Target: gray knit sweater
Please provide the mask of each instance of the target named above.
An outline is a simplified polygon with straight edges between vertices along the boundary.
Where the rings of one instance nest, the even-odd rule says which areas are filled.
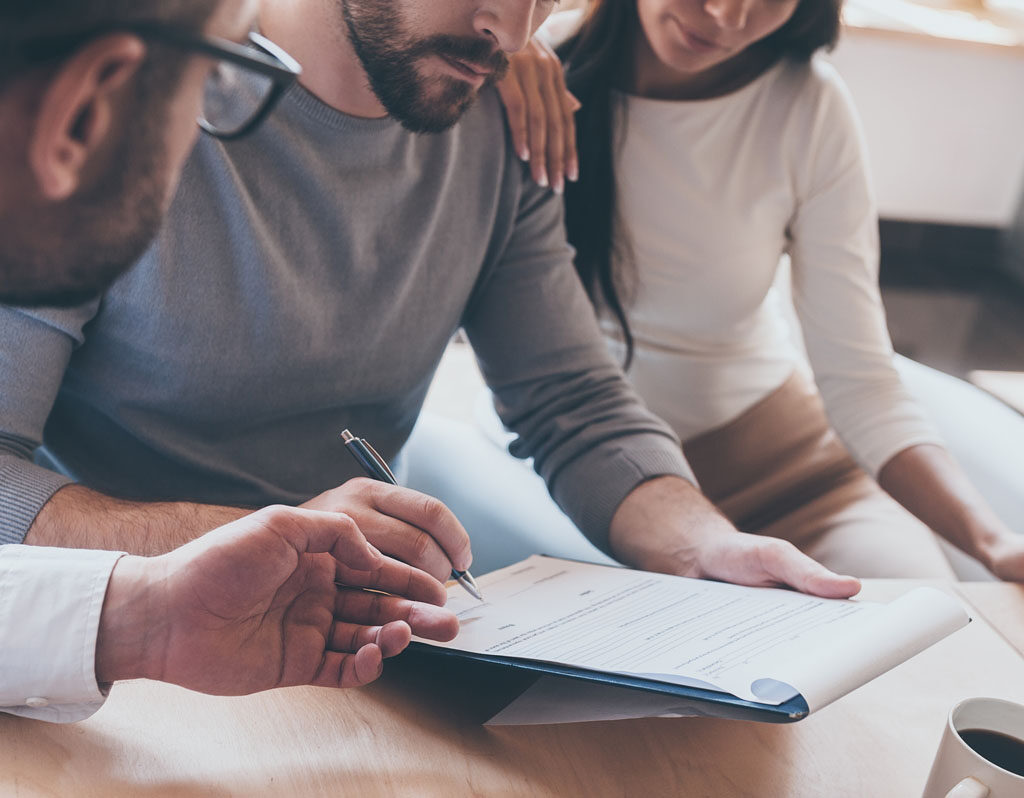
[[[572,266],[558,198],[532,185],[511,152],[496,94],[486,93],[461,123],[445,135],[413,136],[390,119],[364,120],[342,115],[297,86],[256,134],[237,142],[199,141],[162,234],[141,262],[95,303],[68,311],[0,308],[0,542],[19,542],[51,494],[70,479],[119,497],[255,506],[274,502],[299,503],[360,473],[337,439],[340,429],[350,427],[391,459],[409,436],[446,343],[460,326],[465,329],[506,424],[520,436],[512,453],[532,458],[560,505],[592,540],[606,548],[608,524],[617,505],[640,481],[667,473],[692,478],[673,433],[641,405],[606,350]]]

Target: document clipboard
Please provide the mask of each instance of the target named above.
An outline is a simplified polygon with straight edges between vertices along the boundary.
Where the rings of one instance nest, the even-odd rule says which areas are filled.
[[[602,672],[555,663],[509,657],[495,656],[439,647],[421,641],[412,641],[402,658],[430,661],[440,665],[453,662],[474,663],[482,669],[492,668],[566,679],[583,681],[615,688],[625,688],[679,699],[680,705],[691,711],[687,714],[781,724],[799,721],[808,715],[810,710],[802,695],[778,705],[751,702],[728,693],[619,674]]]
[[[448,604],[463,624],[459,636],[452,642],[412,641],[413,656],[426,657],[443,667],[488,667],[497,679],[503,669],[527,686],[489,722],[523,724],[695,715],[780,723],[794,723],[890,669],[969,622],[961,602],[933,588],[917,588],[889,604],[825,599],[773,588],[752,588],[535,555],[479,578],[486,601],[481,603],[450,587]]]

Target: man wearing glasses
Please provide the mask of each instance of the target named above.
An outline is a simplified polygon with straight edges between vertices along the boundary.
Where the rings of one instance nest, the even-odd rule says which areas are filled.
[[[403,650],[412,632],[449,640],[458,626],[453,615],[434,605],[444,603],[444,588],[426,574],[376,553],[351,519],[339,514],[277,507],[262,509],[160,558],[132,557],[118,552],[0,545],[0,710],[53,721],[76,721],[96,711],[112,681],[148,676],[214,694],[241,694],[298,683],[345,687],[371,682],[381,671],[381,658]],[[197,130],[194,121],[215,138],[238,140],[263,120],[299,71],[296,62],[270,42],[253,34],[250,46],[242,46],[256,7],[246,0],[152,2],[109,0],[101,4],[64,0],[0,1],[0,289],[0,298],[24,304],[66,303],[103,289],[136,259],[155,231]],[[19,476],[0,465],[0,483],[17,484]],[[42,326],[53,310],[24,310]],[[359,586],[372,586],[395,594],[368,593]]]
[[[825,596],[851,596],[857,580],[833,574],[782,541],[739,533],[699,494],[672,432],[642,406],[605,349],[565,241],[559,197],[530,183],[509,145],[499,102],[489,86],[555,6],[554,0],[271,0],[261,11],[261,31],[305,58],[302,86],[286,92],[273,116],[253,135],[239,142],[201,141],[187,165],[167,225],[137,267],[101,298],[47,318],[42,327],[19,308],[0,313],[0,378],[12,388],[0,401],[0,439],[37,447],[65,477],[32,464],[8,442],[6,463],[21,485],[0,490],[0,534],[33,542],[151,551],[170,548],[268,501],[346,512],[379,550],[440,577],[469,564],[446,515],[395,500],[390,486],[364,481],[336,437],[345,426],[370,440],[389,461],[408,438],[445,345],[459,326],[466,331],[507,423],[519,436],[514,453],[531,458],[561,505],[589,538],[622,561],[644,568],[753,584],[784,584]],[[47,417],[23,418],[28,395],[54,403]],[[132,531],[119,524],[124,517],[138,519]]]

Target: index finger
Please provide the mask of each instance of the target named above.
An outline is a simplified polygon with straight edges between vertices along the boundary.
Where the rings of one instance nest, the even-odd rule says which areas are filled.
[[[209,534],[243,534],[255,528],[272,534],[285,541],[299,553],[330,553],[337,560],[354,568],[373,569],[381,563],[383,556],[370,545],[352,518],[345,514],[275,505],[263,508],[228,525]]]
[[[517,75],[514,71],[510,71],[508,75],[498,84],[497,89],[503,102],[510,131],[517,156],[523,161],[530,161],[530,153],[528,139],[526,100]]]
[[[436,498],[404,487],[375,482],[376,488],[371,495],[375,510],[402,521],[421,530],[432,538],[440,547],[455,570],[468,570],[472,561],[471,544],[467,532],[449,508]]]
[[[412,600],[442,606],[447,602],[447,590],[443,584],[425,571],[390,557],[384,557],[380,566],[371,570],[362,570],[350,567],[342,562],[336,562],[335,578],[337,582],[347,586],[377,590]]]

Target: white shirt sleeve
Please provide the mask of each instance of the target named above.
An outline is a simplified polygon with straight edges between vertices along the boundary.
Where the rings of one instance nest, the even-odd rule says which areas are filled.
[[[90,716],[104,703],[106,694],[97,683],[95,672],[96,643],[101,612],[110,575],[122,552],[65,549],[19,545],[0,546],[0,711],[53,722],[74,722]]]
[[[903,385],[897,372],[878,284],[878,237],[876,209],[859,122],[844,86],[828,66],[816,62],[815,67],[826,79],[811,119],[802,119],[802,128],[812,130],[812,146],[806,155],[798,189],[802,201],[789,228],[794,303],[803,331],[809,358],[831,423],[857,461],[874,476],[894,456],[912,445],[943,442]]]

